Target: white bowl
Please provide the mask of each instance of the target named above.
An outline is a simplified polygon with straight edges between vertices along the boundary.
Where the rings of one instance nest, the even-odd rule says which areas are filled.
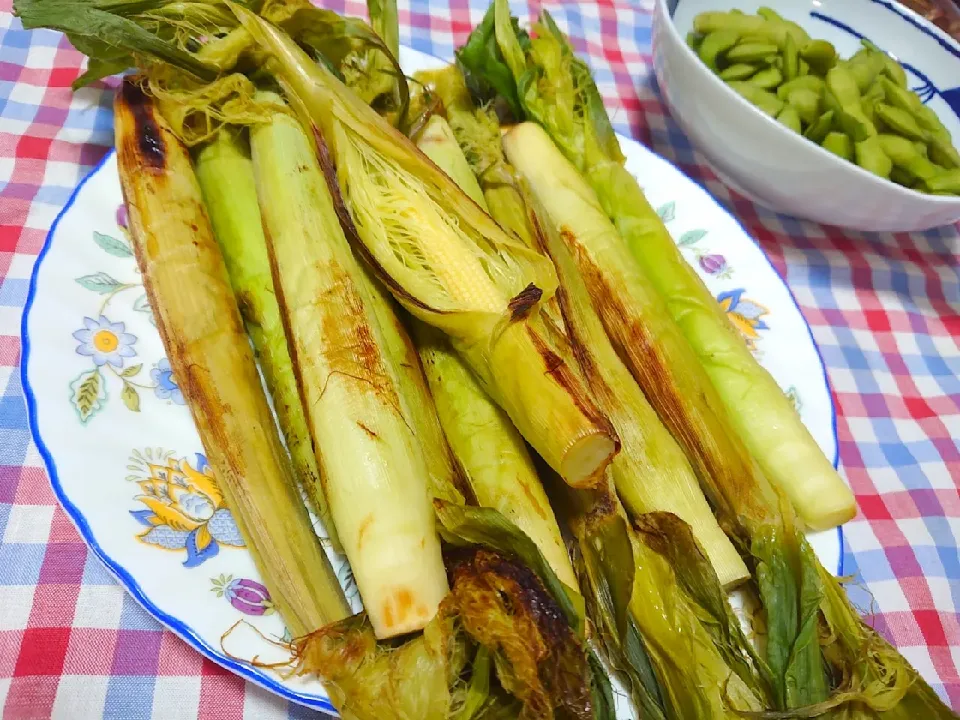
[[[960,140],[960,45],[928,22],[891,0],[765,0],[761,3],[744,0],[657,0],[653,26],[654,67],[661,91],[673,117],[725,182],[751,199],[778,212],[833,225],[867,231],[903,231],[924,230],[960,220],[960,198],[925,195],[880,178],[836,156],[781,125],[746,101],[711,72],[685,43],[685,35],[692,29],[694,17],[702,11],[739,9],[752,13],[763,3],[804,28],[812,37],[832,41],[842,58],[851,56],[859,47],[863,36],[899,59],[907,69],[911,89],[923,89],[921,96],[947,127],[956,142]]]

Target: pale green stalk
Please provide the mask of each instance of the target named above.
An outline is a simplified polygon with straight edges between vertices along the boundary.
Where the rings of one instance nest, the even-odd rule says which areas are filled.
[[[390,637],[421,629],[434,615],[448,588],[427,487],[427,471],[422,451],[403,414],[397,380],[390,371],[376,317],[364,302],[362,272],[345,238],[311,142],[295,118],[277,113],[270,122],[251,128],[251,145],[259,200],[280,309],[306,415],[325,481],[330,510],[377,637]]]
[[[318,516],[335,550],[342,553],[332,521],[301,402],[274,287],[261,220],[252,163],[247,146],[239,131],[226,128],[195,154],[195,169],[214,231],[223,256],[240,312],[255,349],[298,479]]]

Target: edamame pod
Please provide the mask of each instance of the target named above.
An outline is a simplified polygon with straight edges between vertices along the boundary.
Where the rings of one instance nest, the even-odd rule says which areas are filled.
[[[786,80],[792,80],[799,75],[799,51],[796,43],[792,36],[788,35],[785,40],[783,51],[783,75]]]
[[[698,54],[701,60],[711,69],[715,71],[718,69],[717,64],[717,59],[720,54],[726,52],[737,44],[739,36],[735,31],[729,30],[718,30],[707,35],[699,47]]]
[[[824,86],[824,82],[821,78],[811,75],[804,75],[785,82],[777,89],[777,94],[780,99],[786,100],[793,91],[799,89],[804,89],[814,92],[819,95],[823,92]]]
[[[849,106],[858,105],[861,99],[861,94],[853,74],[848,68],[841,64],[830,69],[826,75],[826,87],[833,95],[841,108],[845,108]]]
[[[844,64],[854,77],[859,91],[864,92],[873,83],[884,68],[884,54],[864,47]]]
[[[874,125],[867,117],[859,104],[842,107],[836,116],[839,125],[854,141],[859,142],[876,135],[877,131]]]
[[[757,15],[767,20],[785,22],[784,18],[771,8],[766,6],[761,6],[756,12]]]
[[[787,103],[794,108],[803,122],[808,125],[815,123],[821,115],[821,95],[813,91],[801,88],[797,88],[787,96]]]
[[[781,71],[774,67],[769,67],[753,75],[747,82],[757,87],[769,90],[775,89],[782,82],[783,78]]]
[[[887,128],[896,133],[912,140],[925,140],[927,136],[926,132],[920,128],[913,116],[905,110],[879,102],[875,108],[876,116]]]
[[[953,169],[941,172],[929,179],[925,181],[924,186],[930,193],[960,195],[960,169]]]
[[[755,74],[758,70],[757,66],[745,63],[737,63],[728,67],[719,72],[719,77],[724,80],[744,80]]]
[[[751,43],[741,43],[728,51],[726,55],[727,62],[735,63],[739,62],[750,63],[764,61],[768,61],[777,55],[778,51],[778,46],[773,44]]]
[[[919,108],[923,107],[916,95],[910,91],[897,85],[886,77],[881,77],[877,79],[884,91],[884,97],[887,103],[894,106],[911,113],[919,112]]]
[[[775,118],[783,108],[785,103],[772,93],[749,83],[744,81],[729,81],[728,85],[746,99],[765,113]]]
[[[861,42],[863,46],[883,56],[883,68],[880,72],[899,86],[907,89],[907,79],[905,71],[898,61],[867,39],[862,39]]]
[[[960,168],[960,153],[951,143],[948,136],[946,139],[941,136],[933,136],[928,143],[929,156],[931,160],[941,166],[949,169],[954,168]]]
[[[700,38],[697,34],[693,32],[688,32],[685,39],[688,46],[695,51],[697,51],[700,42]]]
[[[829,132],[826,136],[822,144],[823,148],[846,160],[851,160],[853,157],[853,143],[847,135],[839,132]]]
[[[917,105],[913,110],[915,118],[920,126],[927,130],[935,137],[939,137],[948,142],[948,144],[952,144],[952,139],[949,132],[940,120],[936,113],[927,106],[920,104],[918,99]]]
[[[786,105],[780,112],[776,118],[780,123],[799,134],[801,131],[801,121],[796,109],[790,105]]]
[[[893,166],[889,179],[893,182],[906,187],[912,188],[916,185],[916,181],[912,175],[896,165]]]
[[[823,142],[832,127],[834,116],[834,110],[827,110],[810,126],[804,134],[805,137],[818,144]]]
[[[894,165],[903,170],[913,177],[925,182],[944,170],[935,165],[918,152],[913,142],[897,135],[881,134],[876,139],[885,155],[891,160]]]
[[[877,135],[855,143],[855,158],[858,165],[872,173],[884,178],[889,179],[893,164],[884,151]]]
[[[799,53],[801,58],[808,63],[818,74],[822,75],[837,64],[837,54],[836,50],[832,44],[824,40],[808,40],[800,49]]]

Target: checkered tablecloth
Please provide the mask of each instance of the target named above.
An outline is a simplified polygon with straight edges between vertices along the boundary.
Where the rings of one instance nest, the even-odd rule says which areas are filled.
[[[960,227],[949,227],[923,234],[852,234],[772,214],[735,195],[716,179],[667,115],[651,76],[651,1],[563,0],[546,5],[589,57],[616,124],[700,181],[751,230],[791,287],[823,353],[836,402],[842,467],[856,494],[861,513],[845,528],[845,569],[858,578],[851,591],[860,606],[955,709],[960,709],[960,496],[960,347]],[[10,12],[12,0],[0,0],[0,394],[0,716],[5,720],[44,718],[187,719],[313,717],[313,712],[289,705],[200,657],[138,607],[88,551],[55,499],[28,428],[19,372],[21,315],[31,271],[47,232],[75,186],[112,144],[111,88],[107,85],[70,92],[83,60],[58,33],[24,31]],[[446,59],[481,17],[487,0],[400,0],[401,41]],[[362,15],[362,2],[331,0],[327,6]],[[541,6],[513,4],[520,17],[536,14]]]

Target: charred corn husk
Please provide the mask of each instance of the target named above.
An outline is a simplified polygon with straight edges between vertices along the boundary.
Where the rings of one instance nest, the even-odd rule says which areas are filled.
[[[346,616],[349,612],[340,587],[308,519],[266,399],[219,248],[215,241],[189,155],[133,79],[126,79],[115,103],[116,139],[120,176],[136,257],[170,364],[189,406],[214,474],[204,492],[224,496],[276,606],[295,635],[302,635]]]
[[[257,197],[252,162],[246,142],[239,130],[225,128],[209,143],[200,148],[195,157],[195,169],[211,223],[224,259],[240,312],[253,345],[299,480],[335,549],[341,551],[334,524],[330,517],[324,490],[302,406],[272,279]]]
[[[421,449],[402,412],[397,379],[391,374],[377,318],[364,301],[362,273],[344,236],[310,140],[294,117],[278,113],[271,121],[251,128],[251,146],[259,199],[280,308],[306,414],[326,486],[330,510],[376,635],[385,638],[421,629],[433,617],[448,588],[427,489],[427,470]]]

